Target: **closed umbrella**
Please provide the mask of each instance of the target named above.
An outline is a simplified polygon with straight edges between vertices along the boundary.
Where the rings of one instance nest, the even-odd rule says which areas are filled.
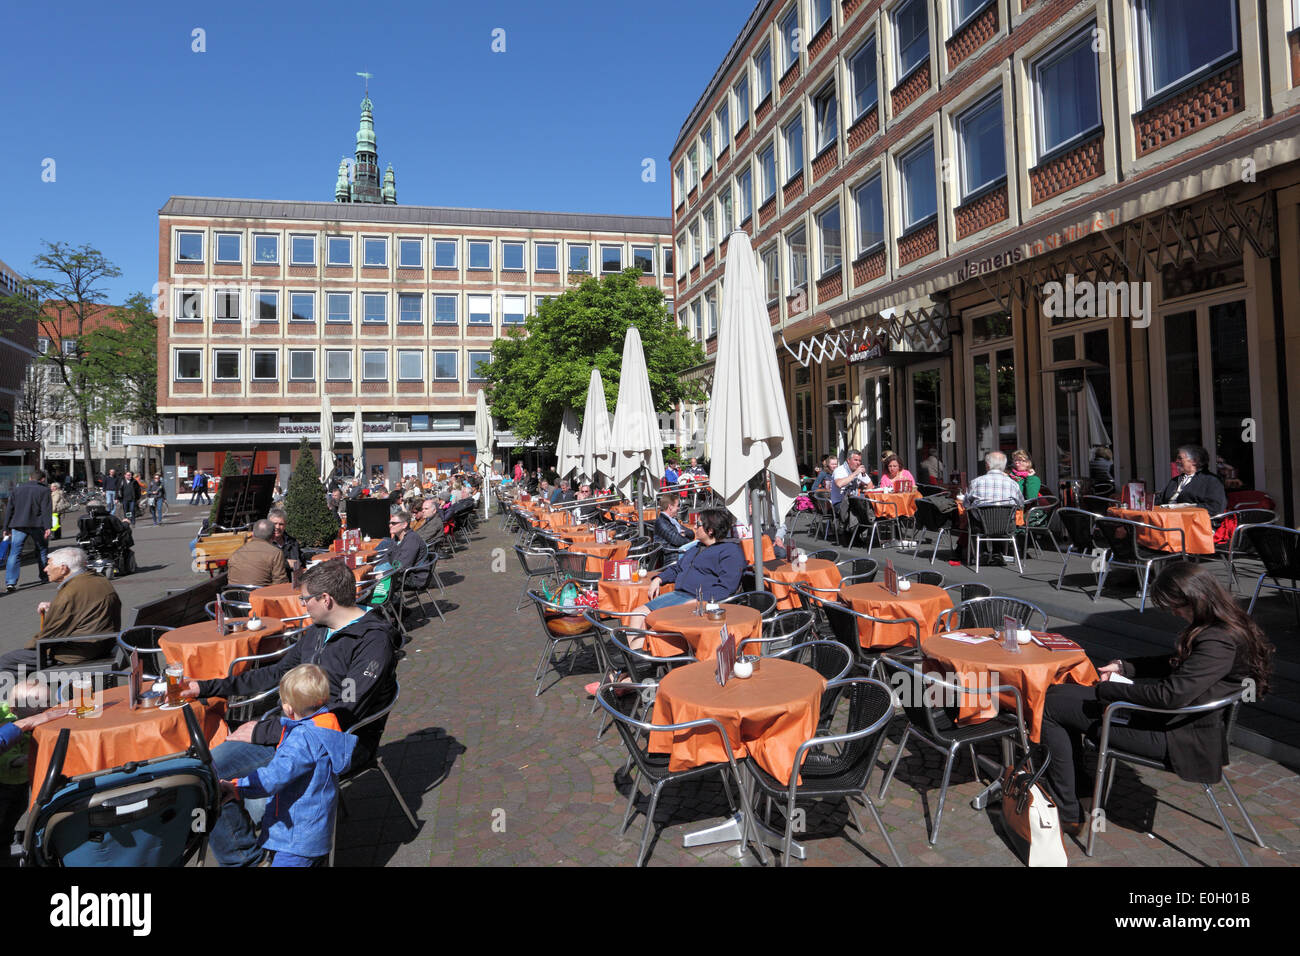
[[[592,368],[585,407],[583,424],[579,442],[579,451],[581,459],[580,474],[588,480],[595,482],[601,474],[612,480],[614,475],[610,452],[610,427],[607,404],[602,380],[598,369]]]
[[[333,475],[335,465],[334,444],[334,424],[331,404],[329,397],[325,396],[322,400],[320,434],[321,446],[320,478],[323,484]]]
[[[579,429],[574,411],[570,408],[565,408],[556,445],[558,479],[565,479],[582,464]]]
[[[730,235],[726,260],[713,385],[708,416],[708,441],[711,452],[710,480],[714,491],[721,495],[728,510],[740,521],[747,517],[754,536],[755,583],[762,589],[761,517],[753,496],[746,493],[751,479],[765,470],[770,474],[771,500],[778,520],[786,514],[799,493],[800,485],[787,406],[781,382],[766,302],[749,236],[740,230]]]
[[[481,469],[484,477],[483,492],[485,519],[489,517],[489,497],[491,470],[493,462],[493,447],[495,439],[493,422],[487,403],[485,390],[480,387],[476,399],[475,432],[477,454],[476,469]]]
[[[612,426],[610,447],[614,460],[615,483],[626,496],[632,497],[632,483],[644,472],[653,483],[664,477],[662,440],[652,399],[642,343],[639,330],[633,325],[626,333],[623,352],[619,392]],[[640,487],[638,483],[636,497],[639,535],[644,532]]]
[[[364,447],[364,438],[362,416],[362,412],[359,406],[355,410],[353,430],[354,475],[358,481],[364,482],[366,478]]]

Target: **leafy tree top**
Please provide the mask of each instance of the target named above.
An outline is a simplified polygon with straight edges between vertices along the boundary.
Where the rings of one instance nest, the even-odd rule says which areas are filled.
[[[618,393],[624,337],[631,326],[636,326],[641,334],[652,398],[657,411],[670,411],[678,401],[704,401],[704,395],[697,385],[681,381],[682,373],[705,362],[705,352],[685,335],[665,309],[662,292],[658,288],[639,284],[640,270],[628,269],[619,274],[584,280],[557,297],[542,302],[521,329],[515,328],[492,346],[492,362],[481,367],[489,385],[492,410],[520,440],[555,441],[564,409],[572,407],[581,419],[592,367],[598,368],[605,386],[607,407],[612,413]]]

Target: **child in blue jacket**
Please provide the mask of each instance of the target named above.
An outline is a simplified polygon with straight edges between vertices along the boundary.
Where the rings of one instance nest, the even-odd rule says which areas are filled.
[[[342,733],[336,718],[323,708],[329,699],[329,678],[318,665],[302,664],[285,673],[279,684],[284,729],[275,755],[269,764],[241,779],[221,782],[223,793],[229,798],[272,798],[263,818],[261,845],[273,854],[271,866],[316,866],[329,854],[338,795],[337,776],[348,769],[357,741],[355,736]]]

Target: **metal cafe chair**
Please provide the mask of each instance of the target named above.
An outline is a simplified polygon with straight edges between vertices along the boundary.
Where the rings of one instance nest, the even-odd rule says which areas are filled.
[[[1235,594],[1237,577],[1236,562],[1241,558],[1258,558],[1246,543],[1243,534],[1246,527],[1256,524],[1276,524],[1276,512],[1270,509],[1258,507],[1246,507],[1211,516],[1210,522],[1217,539],[1221,528],[1226,524],[1230,530],[1227,542],[1216,541],[1215,548],[1216,557],[1222,558],[1226,563],[1229,574],[1230,590]]]
[[[156,680],[161,678],[167,665],[166,658],[158,644],[159,638],[175,628],[161,625],[145,625],[125,628],[116,637],[116,655],[114,661],[114,669],[124,672],[129,666],[131,652],[136,652],[144,663],[145,674]]]
[[[1251,615],[1262,588],[1267,587],[1289,594],[1296,610],[1297,620],[1300,621],[1300,606],[1296,605],[1295,595],[1300,593],[1297,581],[1300,577],[1300,531],[1275,525],[1251,525],[1245,529],[1245,538],[1263,564],[1265,570],[1258,577],[1247,612]],[[1281,578],[1290,578],[1290,587],[1281,583]],[[1267,584],[1264,578],[1272,578],[1273,583]]]
[[[970,506],[966,511],[969,532],[972,542],[971,552],[974,556],[975,570],[978,575],[980,568],[981,545],[999,542],[1009,543],[1012,547],[1018,572],[1023,574],[1023,568],[1015,535],[1017,530],[1015,518],[1018,508],[1013,504],[991,504]]]
[[[874,579],[878,571],[879,565],[875,559],[864,557],[862,558],[853,558],[837,561],[837,567],[843,577],[855,577],[870,581]]]
[[[540,696],[543,678],[549,666],[558,671],[558,664],[553,657],[555,649],[561,644],[580,645],[589,637],[595,637],[596,633],[590,622],[582,613],[582,609],[563,606],[548,600],[535,590],[528,590],[528,597],[534,602],[547,642],[538,663],[535,676],[536,683],[535,696]],[[566,658],[571,674],[576,660],[576,649],[571,646]]]
[[[525,576],[516,607],[516,612],[522,607],[534,579],[554,579],[556,568],[554,551],[530,548],[515,544],[514,550]]]
[[[1033,629],[1033,622],[1036,615],[1039,623],[1038,630],[1046,630],[1048,619],[1047,613],[1030,602],[1019,598],[999,596],[984,596],[966,600],[940,614],[938,625],[940,631],[950,631],[968,627],[975,628],[1001,628],[1005,617],[1011,617],[1022,627]]]
[[[980,582],[965,582],[946,586],[942,589],[948,592],[955,606],[975,598],[992,596],[993,592],[991,587]]]
[[[1061,507],[1056,510],[1052,520],[1057,523],[1058,529],[1063,532],[1068,548],[1060,553],[1063,563],[1055,587],[1058,591],[1061,588],[1070,557],[1077,556],[1092,558],[1092,553],[1098,542],[1095,528],[1098,515],[1082,509],[1070,507]]]
[[[1185,545],[1185,531],[1181,528],[1165,528],[1126,519],[1106,517],[1096,519],[1095,530],[1104,545],[1094,602],[1101,598],[1106,577],[1114,566],[1128,567],[1140,572],[1141,584],[1140,613],[1144,611],[1151,569],[1153,565],[1166,560],[1185,560],[1187,556]],[[1177,551],[1165,551],[1148,548],[1139,541],[1139,533],[1144,530],[1155,531],[1167,536],[1167,541],[1176,535],[1178,546]]]
[[[1165,761],[1125,752],[1110,745],[1110,732],[1116,718],[1133,713],[1159,714],[1174,718],[1218,711],[1223,711],[1225,738],[1230,741],[1238,710],[1245,694],[1244,688],[1222,699],[1203,704],[1173,709],[1156,708],[1125,701],[1110,702],[1103,712],[1093,802],[1094,813],[1103,809],[1112,785],[1116,764],[1123,762],[1158,770],[1173,772],[1172,765]],[[1200,785],[1215,811],[1221,826],[1242,866],[1250,866],[1213,791],[1213,784],[1201,782]],[[1221,772],[1220,780],[1225,786],[1232,803],[1236,805],[1259,847],[1266,846],[1226,774]],[[1089,826],[1085,849],[1086,854],[1092,857],[1096,829]]]

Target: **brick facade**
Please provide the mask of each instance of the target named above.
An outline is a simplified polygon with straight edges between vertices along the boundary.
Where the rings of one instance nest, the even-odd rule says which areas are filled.
[[[883,248],[875,252],[859,258],[854,264],[853,271],[853,282],[855,286],[860,286],[884,276],[886,267],[886,254]]]
[[[1031,201],[1036,204],[1102,175],[1105,169],[1103,150],[1103,136],[1099,134],[1063,154],[1031,170],[1029,174],[1031,187]]]
[[[878,108],[873,108],[866,113],[850,127],[847,141],[848,149],[851,153],[863,145],[879,131],[880,118]]]
[[[892,115],[896,116],[901,113],[913,102],[931,88],[931,72],[928,58],[903,80],[890,92]]]
[[[1238,62],[1173,97],[1135,115],[1133,119],[1137,155],[1142,156],[1175,142],[1203,128],[1241,111],[1244,107],[1242,65]]]
[[[818,279],[816,286],[817,302],[822,303],[843,294],[843,271],[842,267],[831,274]]]
[[[1002,185],[957,208],[955,212],[955,228],[958,239],[964,238],[1008,218],[1009,212],[1008,189],[1004,182]]]
[[[972,55],[982,46],[994,37],[998,30],[998,4],[993,2],[984,12],[977,16],[953,36],[945,42],[948,70],[952,70]]]
[[[815,183],[834,170],[838,164],[838,144],[832,144],[814,159],[812,167],[813,181]]]
[[[904,265],[938,250],[938,227],[936,222],[915,230],[900,238],[897,243],[898,259],[900,265]]]

